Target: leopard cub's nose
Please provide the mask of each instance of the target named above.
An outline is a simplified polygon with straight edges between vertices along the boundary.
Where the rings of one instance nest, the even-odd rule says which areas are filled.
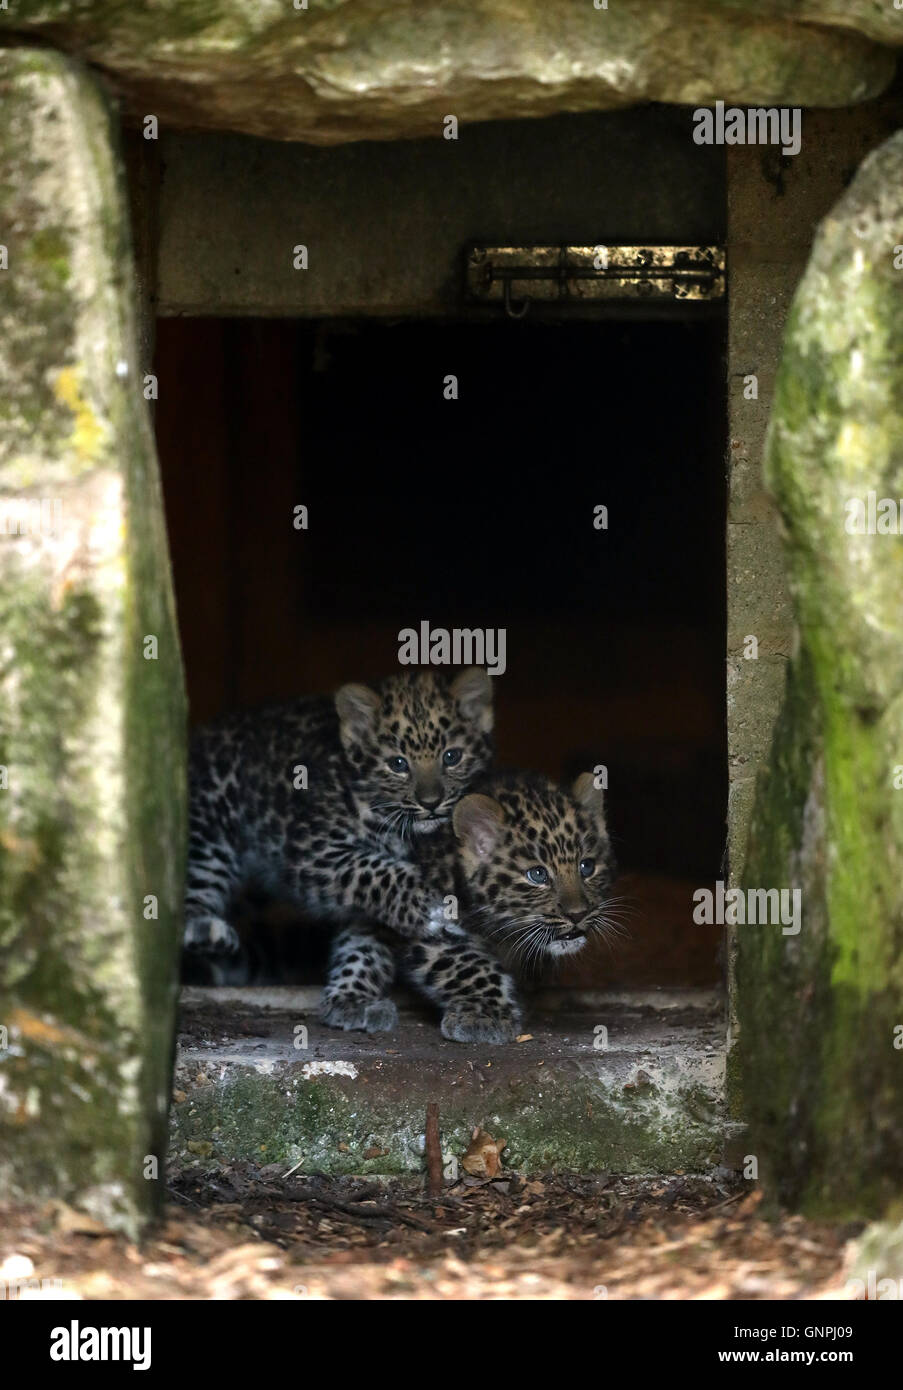
[[[427,795],[420,795],[419,802],[422,807],[427,810],[433,810],[437,808],[442,799],[442,792],[441,791]]]

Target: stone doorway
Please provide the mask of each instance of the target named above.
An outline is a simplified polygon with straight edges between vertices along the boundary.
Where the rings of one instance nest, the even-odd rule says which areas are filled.
[[[512,1162],[639,1170],[703,1165],[719,1157],[716,1125],[724,1058],[717,1020],[724,967],[720,927],[692,923],[692,891],[717,877],[724,853],[726,754],[724,715],[724,317],[575,321],[560,313],[529,320],[346,320],[162,319],[156,332],[157,436],[190,706],[194,719],[384,673],[396,660],[399,630],[427,618],[436,625],[505,628],[508,659],[496,691],[498,760],[567,780],[602,762],[608,767],[610,823],[619,858],[625,941],[600,944],[567,968],[525,978],[532,1038],[518,1049],[491,1048],[493,1105],[511,1136]],[[306,1159],[325,1171],[407,1171],[420,1165],[416,1139],[428,1093],[441,1095],[448,1154],[466,1131],[474,1050],[442,1041],[434,1011],[409,997],[400,1035],[376,1039],[328,1032],[313,1010],[325,964],[324,936],[261,914],[246,925],[252,988],[188,989],[176,1111],[178,1154],[205,1128],[226,1135],[216,1152],[246,1159],[264,1141],[271,1161]],[[271,1089],[296,1089],[299,1058],[280,1043],[299,1021],[309,1032],[301,1061],[323,1066],[318,1133],[310,1133],[304,1105],[287,1114],[278,1136],[260,1139]],[[224,1083],[212,1093],[192,1083],[198,1067],[209,1072],[204,1029],[217,1031],[216,1063]],[[554,1113],[533,1096],[537,1064],[558,1093]],[[453,365],[460,398],[445,401],[441,384]],[[290,524],[299,501],[309,508],[309,530]],[[587,1133],[578,1112],[593,1102],[598,1123]],[[608,507],[609,528],[594,529],[594,508]],[[247,1068],[255,1053],[269,1064],[264,1078]],[[356,1107],[352,1131],[343,1130],[343,1103]],[[424,1105],[410,1102],[415,1076]],[[667,1063],[654,1050],[668,1036]]]
[[[4,348],[14,387],[2,434],[5,491],[55,487],[77,527],[65,541],[38,533],[3,549],[4,632],[19,658],[4,665],[4,874],[0,886],[12,1047],[3,1049],[4,1108],[16,1122],[2,1172],[11,1190],[73,1193],[105,1221],[137,1227],[158,1190],[167,1102],[184,803],[180,664],[155,458],[146,409],[153,313],[229,318],[447,314],[458,294],[455,256],[480,231],[487,239],[594,243],[604,222],[612,239],[726,243],[730,260],[727,604],[728,865],[734,884],[799,884],[810,900],[801,938],[741,934],[729,1098],[732,1120],[752,1119],[768,1185],[795,1203],[873,1212],[893,1193],[899,1117],[893,1038],[899,998],[899,805],[892,780],[899,730],[898,559],[834,524],[849,493],[895,495],[899,449],[899,140],[881,143],[899,123],[899,93],[854,109],[891,82],[890,33],[852,40],[830,20],[806,30],[805,69],[792,62],[793,24],[767,24],[774,99],[835,104],[839,110],[807,112],[807,135],[796,161],[752,148],[700,150],[687,141],[687,109],[655,107],[534,123],[534,165],[503,124],[489,126],[450,173],[440,142],[324,151],[223,136],[165,135],[157,180],[147,148],[132,166],[142,332],[133,317],[131,261],[117,166],[115,118],[94,80],[54,52],[17,44],[4,53],[2,94],[14,115],[1,173],[12,211],[2,266]],[[541,1036],[515,1106],[523,1161],[593,1166],[601,1133],[614,1165],[712,1165],[723,1152],[722,1054],[718,1024],[691,1019],[690,1052],[674,1052],[681,1001],[659,1000],[677,1012],[625,1018],[619,1058],[560,1054],[574,1083],[557,1112],[536,1115],[557,1033]],[[346,1057],[289,1058],[295,1092],[288,1113],[267,1038],[285,1053],[306,1003],[284,998],[259,1035],[220,1056],[222,1018],[196,1010],[186,1029],[187,1057],[234,1070],[235,1086],[207,1091],[175,1116],[177,1140],[195,1154],[197,1122],[246,1144],[237,1116],[249,1111],[287,1147],[339,1132],[356,1101]],[[396,1073],[394,1107],[364,1119],[395,1137],[399,1164],[415,1168],[423,1100]],[[324,275],[299,278],[289,267],[300,240],[318,248]],[[788,331],[783,372],[775,389],[787,310],[809,260],[817,224],[823,225]],[[666,100],[715,98],[717,86],[701,79]],[[765,490],[761,472],[768,416],[774,419]],[[321,129],[306,108],[289,135]],[[200,87],[199,124],[219,124]],[[789,578],[778,539],[778,514],[788,535]],[[516,147],[517,178],[498,177]],[[532,224],[518,223],[517,202],[535,209]],[[435,238],[423,235],[427,188]],[[550,1127],[568,1142],[549,1148]]]

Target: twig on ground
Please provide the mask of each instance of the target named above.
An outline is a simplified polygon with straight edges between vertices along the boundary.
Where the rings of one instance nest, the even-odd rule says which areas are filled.
[[[443,1171],[439,1129],[439,1114],[438,1103],[430,1101],[427,1105],[426,1120],[425,1146],[428,1174],[428,1192],[431,1197],[439,1197],[443,1192]]]

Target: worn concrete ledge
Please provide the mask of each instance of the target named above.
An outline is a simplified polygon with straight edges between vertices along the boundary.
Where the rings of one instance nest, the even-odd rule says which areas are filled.
[[[667,994],[660,1009],[655,995],[593,996],[593,1007],[565,1007],[530,1018],[527,1041],[507,1046],[453,1044],[442,1039],[433,1017],[404,1009],[397,1033],[377,1037],[337,1033],[317,1023],[315,990],[191,990],[184,992],[172,1122],[172,1157],[180,1164],[210,1165],[241,1159],[283,1163],[307,1172],[400,1174],[421,1171],[426,1104],[438,1101],[444,1155],[461,1157],[476,1125],[506,1139],[505,1165],[524,1171],[705,1172],[720,1164],[723,1154],[724,1028],[720,1001],[701,991]]]
[[[538,1012],[560,1011],[579,1012],[616,1006],[663,1011],[698,1011],[705,1015],[717,1016],[724,1006],[719,991],[703,988],[663,988],[639,990],[615,990],[542,987],[529,994],[529,1007]],[[207,987],[185,986],[180,995],[182,1007],[190,1013],[208,1005],[251,1006],[257,1009],[314,1014],[321,1003],[323,991],[321,986],[277,986]],[[415,996],[397,990],[392,996],[416,1010]]]

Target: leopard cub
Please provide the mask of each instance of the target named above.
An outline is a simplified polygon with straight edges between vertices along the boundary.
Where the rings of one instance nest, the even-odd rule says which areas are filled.
[[[579,952],[591,936],[615,931],[609,900],[614,868],[604,815],[603,794],[585,772],[568,793],[541,775],[499,774],[481,782],[481,792],[465,794],[453,809],[453,831],[442,844],[431,845],[430,853],[446,855],[447,901],[459,903],[459,914],[432,938],[398,946],[387,933],[354,931],[335,943],[328,995],[339,996],[345,991],[371,991],[376,999],[384,995],[397,971],[442,1009],[441,1031],[450,1041],[500,1043],[512,1040],[521,1028],[522,1012],[513,975],[499,957],[514,969]]]
[[[607,906],[615,870],[604,814],[604,796],[591,773],[581,773],[569,792],[542,776],[530,774],[500,774],[483,783],[480,792],[464,796],[455,808],[452,820],[458,848],[458,863],[467,901],[467,927],[493,938],[506,955],[526,963],[546,957],[563,957],[581,950],[589,937],[612,926]]]
[[[333,698],[308,697],[280,707],[243,713],[202,729],[193,741],[190,765],[190,841],[187,880],[185,945],[189,952],[219,955],[240,952],[234,907],[250,886],[293,904],[311,919],[341,924],[378,923],[390,926],[400,939],[414,939],[442,929],[442,894],[431,886],[420,859],[421,847],[448,826],[453,806],[491,761],[492,685],[486,670],[470,667],[452,678],[430,670],[396,674],[374,687],[345,684]],[[335,1002],[329,1022],[342,1027],[369,1027],[367,1012],[348,994]],[[390,1001],[378,999],[369,1019],[384,1025],[395,1013]]]

